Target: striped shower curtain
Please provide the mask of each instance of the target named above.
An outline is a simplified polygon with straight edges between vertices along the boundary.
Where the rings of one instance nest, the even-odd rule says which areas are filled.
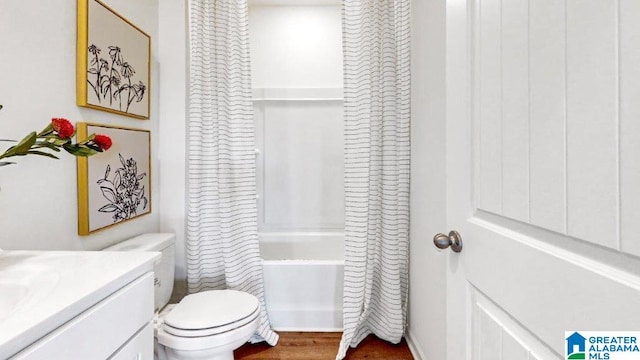
[[[344,317],[344,332],[336,359],[343,359],[349,347],[354,347],[370,333],[395,344],[400,341],[405,330],[408,292],[409,197],[410,159],[410,0],[343,0],[343,30],[345,117],[345,274],[343,307]]]
[[[262,306],[260,325],[252,341],[265,341],[274,346],[279,336],[271,330],[265,306],[262,267],[259,250],[257,227],[256,178],[254,146],[254,133],[248,37],[248,0],[189,0],[190,67],[189,82],[187,243],[187,271],[188,289],[190,293],[213,289],[233,289],[247,292],[259,297]]]

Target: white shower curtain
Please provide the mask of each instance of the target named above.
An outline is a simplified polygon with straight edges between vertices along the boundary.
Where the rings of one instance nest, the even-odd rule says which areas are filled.
[[[265,341],[273,346],[278,342],[278,335],[271,330],[265,307],[263,277],[257,229],[256,180],[254,144],[254,132],[248,37],[248,0],[189,0],[190,71],[188,145],[187,273],[189,292],[228,288],[247,292],[259,297],[262,306],[260,325],[252,341]]]
[[[349,347],[354,347],[370,333],[395,344],[401,340],[405,328],[408,291],[409,199],[410,157],[410,0],[343,0],[343,25],[345,124],[345,275],[343,308],[344,318],[344,332],[336,359],[343,359]]]

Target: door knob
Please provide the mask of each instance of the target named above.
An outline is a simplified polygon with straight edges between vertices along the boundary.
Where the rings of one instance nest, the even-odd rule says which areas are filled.
[[[451,246],[451,250],[457,253],[461,252],[463,247],[462,238],[460,234],[455,230],[451,230],[448,235],[441,233],[436,234],[433,239],[434,244],[437,248],[441,249],[445,249]]]

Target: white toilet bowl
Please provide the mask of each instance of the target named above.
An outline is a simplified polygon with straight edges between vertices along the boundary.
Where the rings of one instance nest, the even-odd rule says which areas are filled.
[[[172,292],[174,280],[175,250],[173,234],[145,234],[135,238],[123,241],[104,250],[109,251],[158,251],[162,253],[160,261],[154,266],[155,280],[155,310],[163,309],[156,314],[155,323],[157,360],[187,360],[191,359],[214,360],[233,360],[233,351],[249,340],[258,328],[260,307],[259,300],[251,294],[232,290],[214,290],[188,295],[175,305],[167,305]]]
[[[254,296],[246,293],[230,290],[216,290],[203,292],[187,296],[180,303],[161,313],[157,326],[156,337],[158,344],[162,346],[168,360],[189,360],[193,359],[210,360],[233,360],[233,351],[248,341],[257,329],[259,321],[259,301]]]

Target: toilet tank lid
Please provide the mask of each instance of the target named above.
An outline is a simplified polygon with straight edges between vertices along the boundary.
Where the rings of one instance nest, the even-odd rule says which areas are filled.
[[[175,235],[171,233],[149,233],[147,234],[143,234],[127,240],[125,240],[112,246],[102,249],[105,251],[161,251],[174,244]]]

